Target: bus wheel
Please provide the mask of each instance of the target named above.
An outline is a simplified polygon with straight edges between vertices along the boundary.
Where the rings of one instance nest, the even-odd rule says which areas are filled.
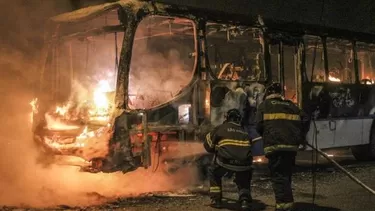
[[[369,144],[356,146],[352,147],[351,148],[352,153],[356,160],[361,161],[368,161],[375,160],[375,128],[373,128],[370,142]]]

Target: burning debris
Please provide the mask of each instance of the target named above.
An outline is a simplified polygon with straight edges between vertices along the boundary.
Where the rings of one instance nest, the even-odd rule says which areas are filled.
[[[110,95],[112,91],[108,82],[102,79],[97,85],[92,94],[87,95],[84,101],[80,102],[73,100],[78,98],[74,96],[70,97],[67,103],[52,107],[49,111],[44,114],[45,122],[44,127],[38,131],[36,137],[38,141],[48,148],[48,150],[61,155],[74,155],[83,158],[88,161],[94,158],[104,158],[108,153],[108,143],[112,135],[111,123],[110,122],[113,105],[112,100]],[[30,104],[31,105],[33,114],[38,114],[38,99],[34,99]]]
[[[111,90],[108,82],[101,79],[91,95],[88,95],[83,101],[79,102],[75,101],[71,99],[65,104],[56,107],[53,111],[46,114],[47,124],[48,128],[53,130],[76,129],[69,125],[66,129],[64,123],[61,123],[61,121],[65,122],[74,123],[91,123],[93,122],[101,124],[99,125],[107,124],[110,120],[111,113],[113,108],[113,100],[110,95],[112,93],[113,96],[113,90]]]

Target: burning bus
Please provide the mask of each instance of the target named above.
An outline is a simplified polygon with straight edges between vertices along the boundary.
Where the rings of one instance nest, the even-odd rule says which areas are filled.
[[[173,144],[195,141],[210,128],[222,123],[226,111],[231,108],[243,109],[247,105],[255,108],[262,100],[265,85],[273,81],[279,81],[285,87],[284,95],[308,111],[315,119],[308,137],[309,142],[315,141],[319,148],[352,147],[354,155],[359,159],[371,159],[375,157],[375,143],[373,139],[373,74],[372,63],[375,49],[371,35],[336,29],[316,28],[309,25],[290,26],[288,22],[276,22],[242,10],[217,9],[202,5],[179,5],[157,1],[122,0],[87,7],[51,18],[46,36],[40,71],[40,81],[35,98],[31,103],[33,110],[32,119],[34,140],[41,150],[41,161],[57,162],[56,157],[72,157],[76,159],[71,165],[81,166],[83,171],[96,172],[128,172],[141,167],[148,168],[155,161],[152,155],[166,153],[180,153]]]

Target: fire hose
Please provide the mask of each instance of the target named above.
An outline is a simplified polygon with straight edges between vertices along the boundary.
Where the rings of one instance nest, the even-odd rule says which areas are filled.
[[[374,190],[365,184],[352,174],[339,164],[334,160],[331,158],[325,153],[319,149],[315,147],[308,143],[307,142],[307,146],[308,146],[320,154],[325,158],[332,163],[344,173],[351,179],[365,189],[371,193],[375,195],[375,190]]]

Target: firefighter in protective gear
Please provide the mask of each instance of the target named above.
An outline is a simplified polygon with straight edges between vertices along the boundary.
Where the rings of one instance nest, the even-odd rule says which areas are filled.
[[[292,210],[294,201],[291,184],[292,171],[295,164],[295,158],[300,145],[306,146],[305,143],[305,138],[308,131],[310,123],[307,117],[300,108],[291,101],[284,99],[282,95],[282,89],[280,83],[273,83],[265,90],[265,99],[258,107],[256,118],[256,126],[258,133],[262,136],[264,144],[264,150],[265,154],[268,159],[268,164],[271,174],[271,179],[276,201],[276,211],[283,211]]]
[[[239,191],[239,201],[242,209],[247,210],[250,208],[251,198],[250,186],[252,174],[252,168],[251,141],[247,132],[241,126],[242,117],[240,111],[236,109],[232,109],[227,112],[225,122],[217,127],[211,132],[206,135],[204,146],[208,153],[215,153],[213,163],[208,170],[208,174],[210,181],[210,193],[212,202],[210,206],[217,208],[221,208],[222,190],[222,178],[223,176],[235,174],[235,182]]]

